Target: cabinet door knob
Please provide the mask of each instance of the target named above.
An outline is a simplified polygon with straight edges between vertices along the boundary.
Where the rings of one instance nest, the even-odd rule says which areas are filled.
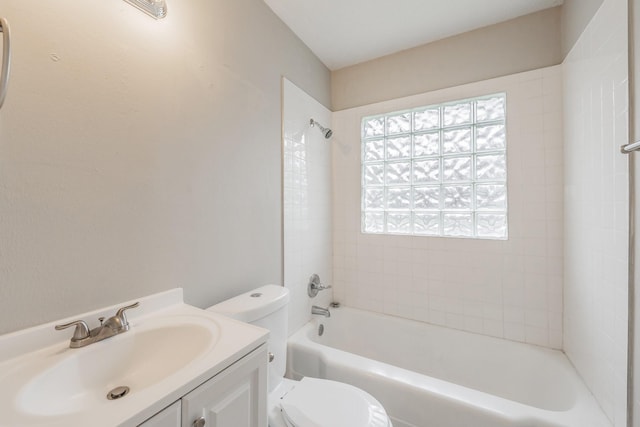
[[[195,427],[204,427],[206,424],[206,420],[204,417],[200,417],[193,422],[192,426]]]

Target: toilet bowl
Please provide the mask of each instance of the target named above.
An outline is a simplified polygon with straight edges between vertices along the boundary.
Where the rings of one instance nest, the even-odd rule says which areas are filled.
[[[369,394],[358,388],[347,384],[328,380],[305,377],[299,381],[285,379],[282,385],[269,395],[269,427],[365,427],[391,427],[386,412],[379,402]]]
[[[348,384],[329,380],[306,377],[299,381],[284,378],[286,366],[286,349],[288,321],[287,305],[289,301],[288,289],[275,285],[267,285],[212,306],[208,310],[259,326],[269,330],[268,351],[275,356],[268,366],[268,411],[269,427],[392,427],[390,420],[381,404],[372,396],[363,390]]]

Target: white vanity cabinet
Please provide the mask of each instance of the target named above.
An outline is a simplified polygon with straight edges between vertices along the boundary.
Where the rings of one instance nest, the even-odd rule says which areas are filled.
[[[185,395],[181,399],[146,421],[138,427],[267,427],[267,355],[266,344],[262,346],[232,364],[212,378]]]
[[[265,345],[229,367],[182,398],[182,427],[201,427],[193,423],[202,417],[206,422],[205,427],[267,427],[267,355]]]

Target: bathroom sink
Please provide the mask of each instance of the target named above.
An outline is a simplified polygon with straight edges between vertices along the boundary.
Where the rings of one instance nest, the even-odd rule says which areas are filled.
[[[45,363],[42,370],[24,384],[17,396],[16,402],[21,411],[37,415],[57,415],[72,412],[94,410],[96,406],[109,404],[108,393],[118,387],[129,387],[129,392],[121,398],[126,398],[165,379],[171,375],[179,374],[179,370],[203,355],[215,342],[214,329],[191,323],[178,325],[170,325],[137,331],[133,329],[129,332],[83,349],[66,351],[64,356],[52,357],[52,367]]]
[[[16,426],[63,427],[85,425],[110,427],[138,425],[219,372],[240,357],[266,341],[266,331],[201,310],[180,302],[164,308],[152,299],[146,302],[143,297],[140,301],[140,310],[129,317],[130,329],[126,332],[80,348],[68,348],[71,331],[59,332],[54,330],[55,322],[0,337],[0,427]],[[99,316],[112,315],[115,307],[108,308],[77,316],[94,324]],[[159,302],[180,298],[183,294],[169,291],[168,296],[160,293]]]

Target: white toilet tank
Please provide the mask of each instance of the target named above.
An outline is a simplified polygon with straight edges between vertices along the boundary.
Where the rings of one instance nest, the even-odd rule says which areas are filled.
[[[268,378],[268,388],[270,392],[281,383],[285,373],[286,367],[287,342],[288,334],[288,316],[287,305],[289,301],[289,289],[276,285],[266,285],[211,306],[208,310],[267,329],[271,332],[268,339],[268,351],[274,355],[273,361],[269,363]]]

